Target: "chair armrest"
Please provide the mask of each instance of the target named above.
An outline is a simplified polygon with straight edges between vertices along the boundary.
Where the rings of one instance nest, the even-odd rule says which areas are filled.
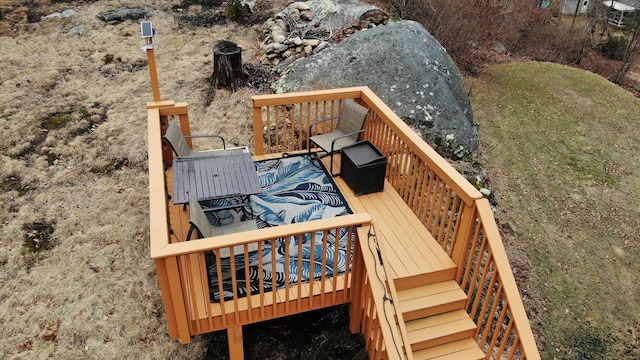
[[[212,207],[204,208],[203,207],[203,211],[206,213],[223,210],[225,210],[240,209],[248,219],[250,219],[254,220],[253,210],[250,210],[250,214],[246,209],[246,207],[252,206],[248,203],[238,203],[236,204],[226,205],[210,208]],[[215,213],[212,215],[217,218],[219,223],[221,221]]]
[[[359,134],[365,131],[362,128],[361,130],[354,132],[349,133],[338,136],[337,136],[332,140],[331,149],[332,154],[334,151],[334,146],[336,141],[341,139],[344,138],[349,137],[356,134]]]
[[[217,138],[221,140],[223,145],[223,149],[226,149],[226,146],[224,138],[220,135],[216,134],[209,134],[207,135],[195,135],[183,136],[186,138]]]
[[[313,127],[318,124],[321,123],[337,119],[340,116],[334,116],[334,117],[322,119],[314,122],[310,124],[309,129],[309,133],[308,131],[309,136],[311,136],[311,132]]]
[[[186,241],[190,241],[191,239],[191,237],[194,233],[195,231],[195,235],[200,236],[199,232],[194,224],[190,224],[190,229],[189,227],[188,233],[186,239]]]
[[[222,210],[237,209],[247,206],[251,206],[247,203],[239,203],[237,204],[223,205],[215,207],[202,208],[205,213],[210,212]]]

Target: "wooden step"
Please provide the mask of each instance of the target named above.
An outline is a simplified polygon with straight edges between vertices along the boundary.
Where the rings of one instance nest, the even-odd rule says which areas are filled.
[[[406,327],[412,351],[415,351],[456,341],[472,337],[476,329],[475,324],[464,310],[457,310],[449,312],[406,322]]]
[[[404,320],[408,321],[452,311],[456,310],[463,309],[468,297],[455,281],[450,280],[444,282],[403,290],[397,292],[400,306]]]
[[[434,284],[455,279],[457,268],[453,262],[438,270],[425,271],[421,274],[394,279],[394,283],[397,290],[403,290],[417,287],[429,284]]]
[[[467,338],[465,339],[456,341],[425,349],[416,351],[412,353],[414,360],[480,360],[485,358],[485,354],[479,347],[477,343],[471,338]]]

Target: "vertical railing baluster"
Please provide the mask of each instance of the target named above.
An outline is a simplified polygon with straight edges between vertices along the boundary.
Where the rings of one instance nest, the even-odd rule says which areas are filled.
[[[219,297],[219,301],[221,309],[222,317],[222,321],[223,327],[227,327],[226,307],[226,303],[224,297],[223,278],[223,274],[221,265],[221,261],[220,250],[214,251],[215,257],[217,276],[218,289]]]
[[[304,234],[298,234],[296,238],[297,240],[297,281],[299,285],[297,288],[297,299],[298,311],[302,310],[302,289],[303,287],[301,283],[302,276],[302,269],[303,267],[301,261],[303,257],[303,240]]]
[[[285,250],[284,257],[285,261],[284,268],[285,273],[284,275],[285,283],[284,287],[285,295],[285,313],[290,314],[290,290],[291,286],[290,281],[290,256],[289,241],[289,237],[285,237],[283,246]],[[300,285],[299,280],[295,285]]]
[[[247,300],[247,306],[249,310],[248,313],[248,319],[250,323],[253,322],[253,313],[252,308],[253,310],[252,297],[252,285],[250,279],[250,273],[249,250],[249,244],[244,244],[244,255],[243,259],[245,272],[245,288]],[[259,248],[262,243],[258,243]]]

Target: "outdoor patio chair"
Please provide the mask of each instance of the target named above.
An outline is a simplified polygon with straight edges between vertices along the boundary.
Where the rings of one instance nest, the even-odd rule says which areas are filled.
[[[214,156],[222,156],[234,151],[248,151],[247,147],[236,147],[227,149],[224,138],[218,134],[185,136],[182,132],[176,120],[170,119],[165,135],[162,137],[167,140],[176,156],[179,157]],[[207,150],[203,151],[195,150],[188,144],[186,138],[216,138],[222,140],[222,148],[220,149]]]
[[[257,229],[256,221],[253,219],[242,221],[237,220],[230,224],[218,226],[212,225],[207,216],[205,211],[210,209],[203,209],[195,197],[190,194],[189,197],[190,228],[187,235],[187,241],[191,240],[192,236],[199,238],[203,238],[212,237]],[[239,245],[234,247],[234,254],[242,254],[245,246]],[[221,251],[221,257],[229,257],[229,249],[224,248],[219,251]],[[251,243],[249,246],[249,251],[253,251],[257,250],[257,243]]]
[[[363,131],[364,122],[369,111],[370,110],[358,104],[352,99],[345,99],[342,104],[342,110],[337,118],[337,122],[335,128],[332,132],[324,134],[313,135],[313,128],[320,123],[336,119],[336,117],[324,119],[315,122],[310,125],[309,130],[310,139],[309,153],[311,153],[312,144],[315,144],[323,150],[326,154],[321,157],[331,156],[330,163],[330,172],[333,177],[339,174],[333,174],[333,156],[336,152],[340,152],[342,148],[354,144],[359,141],[359,136]]]

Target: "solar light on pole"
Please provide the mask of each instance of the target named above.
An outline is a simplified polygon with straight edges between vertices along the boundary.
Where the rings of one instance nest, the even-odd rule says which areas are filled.
[[[154,54],[153,37],[155,30],[152,25],[152,21],[144,21],[140,23],[141,29],[141,36],[146,39],[146,45],[142,48],[147,54],[149,68],[151,81],[153,96],[155,102],[161,101],[158,81],[155,60]]]

